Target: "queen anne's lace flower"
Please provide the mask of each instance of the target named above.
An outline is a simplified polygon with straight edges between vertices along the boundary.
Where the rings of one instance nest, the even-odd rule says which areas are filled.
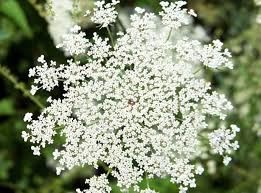
[[[72,27],[69,34],[63,35],[62,39],[63,39],[62,43],[57,45],[57,48],[62,48],[71,55],[78,55],[84,53],[89,46],[90,45],[88,39],[86,39],[86,35],[85,33],[80,31],[81,29],[81,27],[77,25],[73,26],[75,27]]]
[[[104,174],[100,175],[102,176],[97,177],[95,176],[90,179],[86,180],[86,183],[88,183],[90,187],[88,190],[84,190],[82,191],[78,189],[75,191],[78,193],[107,193],[111,192],[111,187],[109,186],[109,182],[106,175]]]
[[[215,40],[214,39],[213,44],[205,45],[203,46],[199,41],[195,40],[190,40],[187,38],[182,39],[184,40],[179,40],[175,46],[177,52],[177,56],[179,60],[184,60],[188,62],[198,61],[203,63],[202,64],[208,67],[213,68],[226,67],[230,69],[233,69],[233,63],[228,59],[231,58],[231,55],[227,48],[223,52],[222,49],[223,43],[219,40]]]
[[[35,120],[28,119],[27,131],[22,133],[24,139],[33,143],[32,149],[35,155],[40,155],[40,149],[53,142],[55,135],[63,136],[64,142],[54,150],[53,155],[59,164],[57,168],[57,175],[64,170],[69,170],[76,166],[92,166],[97,169],[102,162],[109,168],[108,174],[93,177],[86,181],[91,187],[87,190],[77,190],[78,193],[106,193],[111,191],[107,177],[109,174],[117,179],[117,184],[123,191],[132,187],[139,192],[138,184],[146,174],[149,178],[158,177],[162,178],[169,176],[172,182],[179,185],[181,193],[196,186],[195,177],[203,172],[204,168],[193,161],[203,152],[201,146],[211,147],[213,153],[223,155],[225,165],[230,161],[229,155],[238,148],[238,143],[234,141],[239,128],[232,124],[230,129],[223,128],[215,130],[208,128],[208,117],[216,117],[224,121],[228,111],[232,110],[232,104],[221,94],[211,90],[211,85],[195,73],[195,64],[200,63],[206,67],[213,68],[231,67],[229,50],[223,51],[221,41],[215,41],[209,45],[203,45],[196,41],[184,38],[174,43],[168,40],[166,33],[157,31],[156,15],[137,8],[135,14],[131,16],[131,25],[124,34],[119,32],[114,46],[109,45],[108,38],[102,39],[97,33],[93,33],[93,39],[88,40],[78,26],[74,27],[69,34],[64,36],[64,40],[61,45],[73,56],[82,55],[89,56],[85,63],[71,59],[65,64],[60,65],[52,61],[48,64],[42,55],[39,59],[41,65],[30,70],[30,76],[35,77],[34,86],[36,90],[41,88],[50,91],[59,85],[64,87],[64,93],[61,98],[55,99],[49,97],[47,101],[49,104]],[[187,24],[187,10],[182,8],[184,1],[173,3],[162,2],[163,10],[160,14],[162,18],[162,23],[175,31],[182,25]],[[115,20],[116,14],[113,7],[118,1],[109,4],[99,1],[93,17],[104,27]],[[113,18],[101,23],[102,9],[108,9],[112,11],[104,11],[104,15]],[[210,141],[207,145],[201,140],[203,136]],[[140,192],[153,193],[149,188]]]
[[[94,23],[101,25],[101,27],[107,27],[110,25],[108,24],[114,23],[116,19],[118,14],[116,10],[115,11],[115,6],[121,1],[117,0],[112,0],[112,3],[105,3],[105,1],[103,0],[101,1],[96,1],[95,4],[94,13],[91,19]],[[87,17],[90,13],[88,10],[86,13],[86,15]]]
[[[185,1],[178,1],[174,3],[170,3],[166,1],[164,1],[160,2],[160,6],[161,4],[163,10],[158,14],[162,16],[162,23],[171,28],[177,29],[183,25],[187,25],[189,24],[189,20],[188,15],[189,14],[193,16],[196,16],[195,12],[193,10],[189,10],[182,8],[183,6],[187,4],[187,2]]]
[[[231,129],[227,129],[223,127],[222,127],[219,129],[215,130],[209,134],[209,137],[210,145],[215,154],[216,153],[222,155],[228,155],[239,148],[238,142],[237,141],[233,141],[236,136],[236,133],[240,131],[240,129],[235,125],[231,125]],[[231,160],[231,158],[227,156],[224,159],[224,164],[227,165]]]

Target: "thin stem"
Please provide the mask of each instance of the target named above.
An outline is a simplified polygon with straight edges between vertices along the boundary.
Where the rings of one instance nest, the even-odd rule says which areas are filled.
[[[219,68],[215,68],[219,71],[225,71]]]
[[[185,120],[177,117],[174,118],[180,121],[184,121]]]
[[[112,168],[109,168],[104,162],[100,161],[99,162],[98,164],[102,167],[103,167],[103,169],[107,171],[106,177],[108,177],[112,171]]]
[[[111,32],[108,26],[106,28],[111,41],[112,45],[113,49],[115,45],[114,42]]]
[[[65,126],[63,124],[62,126],[58,126],[53,128],[53,130],[59,130],[64,128]]]
[[[200,68],[196,70],[193,74],[196,74],[201,71],[201,68]]]
[[[110,169],[104,162],[100,161],[99,161],[98,165],[102,167],[103,167],[104,170],[108,171]]]
[[[145,176],[147,188],[150,188],[148,177],[146,172]]]
[[[29,90],[27,90],[24,84],[24,83],[18,81],[16,77],[13,75],[11,73],[9,69],[5,67],[0,65],[0,75],[1,75],[13,84],[16,89],[21,91],[24,95],[24,96],[28,98],[39,107],[42,109],[45,107],[36,97],[31,94]]]
[[[172,32],[173,28],[171,28],[168,35],[166,42],[170,39]]]
[[[126,29],[122,22],[120,18],[117,18],[117,20],[124,33],[126,32]]]
[[[109,170],[107,172],[106,177],[108,177],[112,171],[112,169],[110,167]]]

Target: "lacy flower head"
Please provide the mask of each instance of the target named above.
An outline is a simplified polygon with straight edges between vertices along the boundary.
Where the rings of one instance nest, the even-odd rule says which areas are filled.
[[[202,174],[205,168],[199,165],[201,154],[207,150],[211,154],[218,154],[223,157],[225,165],[232,161],[230,156],[239,146],[235,138],[239,128],[235,125],[213,129],[208,126],[209,120],[219,120],[224,123],[228,112],[232,110],[232,105],[224,95],[213,90],[210,83],[203,79],[197,72],[201,69],[232,69],[233,65],[230,60],[231,55],[218,39],[207,45],[203,45],[198,41],[184,37],[174,43],[170,39],[171,33],[185,28],[188,23],[188,15],[196,16],[193,10],[188,10],[184,7],[187,2],[179,1],[175,3],[161,2],[162,10],[159,14],[150,13],[141,8],[136,8],[134,14],[130,16],[131,24],[126,30],[118,32],[113,39],[112,34],[108,33],[108,38],[104,38],[99,35],[99,29],[89,40],[79,26],[74,26],[59,45],[69,52],[72,57],[64,64],[59,64],[54,61],[47,61],[43,55],[38,59],[39,65],[31,69],[29,75],[35,79],[32,88],[33,95],[41,88],[51,93],[53,89],[63,86],[63,95],[59,98],[49,97],[47,101],[48,105],[39,115],[27,114],[24,119],[28,124],[27,130],[22,133],[24,140],[33,143],[32,148],[34,155],[40,155],[43,148],[47,146],[52,146],[54,159],[57,160],[57,174],[75,167],[91,166],[95,169],[104,164],[108,170],[103,174],[85,180],[89,188],[85,190],[76,189],[78,193],[109,193],[111,189],[108,177],[113,177],[122,191],[126,193],[129,189],[143,193],[153,193],[157,192],[148,187],[142,190],[138,187],[143,178],[170,178],[171,182],[178,185],[181,193],[185,192],[190,188],[196,187],[196,176]],[[106,27],[110,31],[109,27],[115,22],[117,15],[116,9],[117,1],[107,4],[103,1],[97,1],[93,12],[88,10],[88,14],[98,26]],[[161,34],[156,30],[158,22],[154,20],[160,16],[163,27]],[[53,143],[58,136],[62,139],[60,144]],[[84,62],[76,59],[83,56],[88,59]]]

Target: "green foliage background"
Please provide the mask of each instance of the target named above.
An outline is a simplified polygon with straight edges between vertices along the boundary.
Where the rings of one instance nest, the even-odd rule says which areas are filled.
[[[27,74],[29,68],[35,66],[37,57],[43,54],[47,57],[59,61],[65,61],[63,53],[55,48],[54,44],[47,30],[47,24],[43,17],[44,13],[40,5],[45,1],[27,0],[0,0],[0,130],[0,193],[61,193],[72,192],[79,187],[84,187],[84,178],[88,177],[93,171],[89,168],[83,169],[77,168],[61,176],[56,176],[51,161],[48,149],[39,157],[33,156],[29,144],[24,143],[21,138],[21,132],[25,127],[23,117],[26,112],[40,112],[39,107],[30,99],[26,89],[30,84]],[[192,193],[255,193],[261,183],[261,139],[255,130],[261,130],[261,26],[256,23],[257,8],[252,0],[190,0],[188,6],[196,10],[199,16],[195,23],[202,25],[212,39],[218,38],[225,42],[225,46],[232,51],[234,56],[235,70],[220,72],[207,72],[207,77],[217,89],[227,94],[235,104],[235,110],[232,115],[230,121],[238,124],[242,129],[238,138],[241,148],[235,154],[232,163],[227,167],[222,166],[222,160],[217,157],[217,172],[213,175],[206,173],[198,178],[198,188],[188,191]],[[177,187],[169,183],[168,179],[162,180],[149,180],[149,185],[162,193],[178,193]],[[158,0],[123,0],[121,6],[123,7],[144,6],[152,10],[159,10]],[[41,93],[42,98],[37,98],[43,102],[45,98],[45,93]],[[119,192],[115,186],[113,192]],[[145,187],[145,180],[140,186]],[[89,31],[96,30],[90,28]]]

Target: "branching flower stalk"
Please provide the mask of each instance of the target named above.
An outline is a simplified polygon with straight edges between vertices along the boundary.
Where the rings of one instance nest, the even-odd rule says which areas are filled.
[[[77,193],[110,193],[111,189],[108,179],[108,173],[117,180],[117,184],[123,192],[128,192],[131,188],[140,193],[156,193],[149,186],[144,190],[140,189],[139,184],[145,176],[152,178],[156,177],[161,178],[170,177],[171,182],[179,185],[180,193],[184,193],[190,188],[196,187],[196,176],[203,174],[204,168],[198,163],[206,148],[210,154],[218,154],[222,156],[225,166],[231,161],[231,154],[240,147],[235,139],[239,129],[235,124],[229,127],[223,126],[216,129],[209,129],[208,122],[210,118],[220,119],[220,123],[225,121],[227,114],[233,107],[223,94],[218,93],[211,88],[211,83],[196,75],[195,70],[201,66],[212,69],[227,68],[232,69],[231,55],[219,40],[214,40],[211,44],[203,45],[198,41],[184,37],[174,43],[168,40],[170,30],[177,31],[189,24],[189,15],[196,17],[195,11],[184,8],[186,1],[179,1],[172,3],[161,1],[162,11],[158,14],[150,13],[139,7],[135,9],[135,13],[130,16],[131,26],[124,32],[119,31],[115,36],[114,45],[110,45],[110,38],[101,38],[96,31],[91,39],[87,39],[85,34],[78,25],[74,26],[69,33],[63,36],[63,41],[58,45],[73,57],[64,64],[58,64],[54,61],[48,62],[43,55],[38,58],[39,65],[29,70],[29,77],[34,77],[34,84],[32,88],[32,94],[36,93],[40,88],[50,92],[59,85],[63,85],[64,93],[60,98],[55,99],[50,96],[47,101],[48,105],[38,117],[30,113],[25,114],[25,121],[28,122],[27,130],[22,133],[24,140],[32,143],[33,154],[40,155],[42,149],[54,142],[54,136],[59,135],[66,139],[64,143],[54,148],[53,157],[59,164],[56,169],[58,175],[65,170],[69,170],[77,166],[91,166],[97,170],[100,164],[106,166],[108,172],[85,180],[90,189],[83,190],[77,189]],[[85,16],[90,17],[92,21],[102,28],[108,28],[115,23],[118,14],[115,7],[120,1],[114,0],[107,4],[103,1],[96,1],[94,10],[88,10]],[[160,33],[157,29],[157,17],[161,17],[161,25],[165,26]],[[83,64],[75,56],[87,56],[88,60]]]

